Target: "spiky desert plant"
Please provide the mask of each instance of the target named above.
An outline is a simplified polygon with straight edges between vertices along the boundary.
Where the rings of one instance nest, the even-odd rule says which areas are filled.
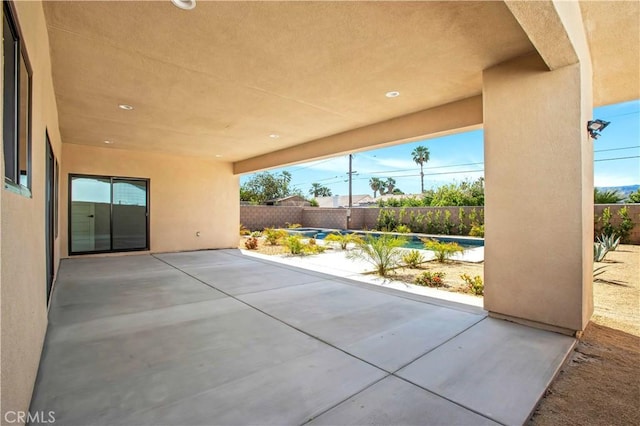
[[[358,243],[354,249],[347,254],[347,258],[354,260],[363,260],[374,266],[378,275],[386,277],[391,270],[397,268],[401,262],[402,251],[400,249],[406,242],[405,238],[388,235],[382,235],[376,238],[369,234],[362,242]]]

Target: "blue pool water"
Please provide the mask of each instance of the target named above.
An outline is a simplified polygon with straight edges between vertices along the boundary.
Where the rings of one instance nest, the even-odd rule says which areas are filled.
[[[429,238],[444,242],[455,242],[466,249],[480,247],[484,247],[484,239],[478,238],[462,237],[438,235],[416,234],[398,234],[404,236],[408,240],[404,247],[415,249],[424,249],[424,245],[419,238]],[[294,229],[286,229],[291,234],[297,234],[309,238],[324,239],[329,233],[338,233],[345,234],[354,232],[363,237],[367,235],[379,236],[384,233],[378,232],[366,232],[328,229],[306,228],[298,228]]]

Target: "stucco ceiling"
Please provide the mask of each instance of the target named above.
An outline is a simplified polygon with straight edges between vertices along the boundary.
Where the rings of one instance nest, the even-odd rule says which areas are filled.
[[[199,2],[194,11],[180,11],[167,0],[160,2],[44,2],[50,41],[54,82],[63,142],[101,146],[109,139],[113,148],[149,150],[238,161],[482,93],[481,70],[535,49],[503,2]],[[133,111],[118,109],[118,104],[132,104]],[[397,98],[384,97],[387,91],[400,91]]]

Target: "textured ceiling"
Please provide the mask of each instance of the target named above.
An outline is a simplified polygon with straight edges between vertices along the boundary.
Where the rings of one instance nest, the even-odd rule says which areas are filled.
[[[224,161],[236,161],[481,93],[481,70],[534,49],[502,2],[338,2],[199,2],[195,10],[181,11],[168,2],[44,2],[52,54],[53,74],[63,142],[104,146],[103,140],[113,141],[113,148],[141,149],[211,157],[221,154]],[[383,95],[392,89],[402,94],[390,100]],[[122,103],[134,105],[134,111],[123,111],[117,107]],[[269,137],[272,132],[281,135],[277,140]]]
[[[199,2],[193,11],[181,11],[167,0],[160,2],[47,1],[43,3],[49,31],[55,88],[63,142],[105,147],[103,140],[113,141],[112,148],[149,150],[238,161],[482,93],[481,72],[485,68],[535,50],[503,2]],[[599,20],[601,5],[582,7],[585,18],[594,31],[589,40],[605,59],[614,55],[606,47],[616,36],[608,34],[616,25],[615,19]],[[599,60],[594,60],[594,75],[613,82],[620,73]],[[604,94],[596,83],[596,102],[627,96],[629,87],[611,89],[616,93]],[[390,90],[402,92],[398,98],[388,99],[383,95]],[[123,111],[117,106],[124,103],[134,105],[134,111]],[[628,68],[629,54],[617,62]],[[632,29],[637,15],[627,18]],[[276,139],[268,137],[273,132],[281,136]]]

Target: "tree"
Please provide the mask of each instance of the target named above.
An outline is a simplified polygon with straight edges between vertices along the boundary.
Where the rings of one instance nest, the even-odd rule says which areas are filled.
[[[396,189],[395,184],[396,186],[396,182],[395,179],[391,178],[387,178],[383,183],[384,187],[384,194],[393,194]],[[382,190],[381,191],[381,195],[383,195]]]
[[[332,194],[331,189],[318,183],[313,183],[311,184],[311,188],[309,191],[309,195],[310,195],[314,198],[320,197],[331,196]]]
[[[611,190],[599,190],[598,188],[594,188],[594,204],[613,204],[621,202],[623,200],[623,196],[617,191]]]
[[[369,184],[374,193],[373,197],[376,198],[378,190],[379,192],[380,190],[380,195],[382,195],[383,184],[384,185],[382,180],[374,177],[369,180]]]
[[[422,146],[418,146],[412,151],[412,155],[414,162],[420,166],[421,188],[421,192],[424,193],[424,178],[423,165],[428,162],[430,158],[430,154],[428,148]]]
[[[432,195],[430,205],[433,206],[480,206],[484,205],[484,179],[480,178],[474,181],[465,180],[459,184],[454,183],[441,186],[434,191]]]
[[[264,172],[256,174],[241,186],[240,191],[240,199],[243,201],[248,201],[255,204],[260,204],[267,200],[281,198],[291,195],[299,194],[299,191],[292,190],[289,186],[291,181],[292,176],[289,172],[284,171],[281,173],[274,173]]]
[[[629,195],[627,201],[629,203],[640,203],[640,189],[637,190]]]

